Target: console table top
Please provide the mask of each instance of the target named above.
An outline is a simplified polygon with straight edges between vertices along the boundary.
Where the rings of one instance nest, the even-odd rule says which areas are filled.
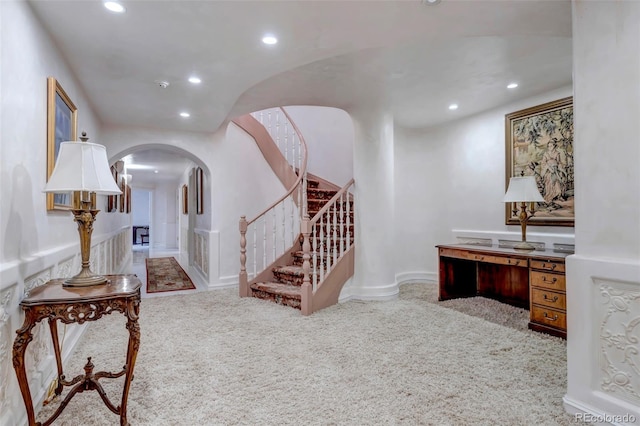
[[[65,278],[53,279],[41,286],[34,288],[25,299],[20,302],[20,306],[29,306],[47,304],[55,304],[68,301],[72,302],[74,301],[78,302],[95,301],[138,294],[137,293],[142,285],[139,279],[136,275],[104,275],[109,281],[104,284],[82,287],[66,287],[62,285]]]
[[[436,248],[442,248],[464,250],[484,253],[508,255],[511,256],[519,256],[525,258],[542,258],[546,259],[553,258],[565,259],[570,253],[549,250],[521,251],[510,248],[500,247],[495,245],[491,246],[476,245],[470,244],[444,244],[442,245],[437,245]]]

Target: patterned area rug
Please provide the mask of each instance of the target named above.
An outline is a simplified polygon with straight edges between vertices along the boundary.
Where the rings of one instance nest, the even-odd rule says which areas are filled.
[[[161,258],[146,258],[147,280],[147,293],[163,292],[170,291],[194,289],[196,288],[194,284],[175,258],[171,257],[165,257]]]

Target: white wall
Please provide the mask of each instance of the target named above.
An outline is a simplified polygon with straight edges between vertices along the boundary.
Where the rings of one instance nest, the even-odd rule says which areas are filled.
[[[640,378],[638,346],[640,331],[640,144],[640,32],[640,3],[631,1],[603,2],[573,1],[573,31],[575,139],[580,142],[575,148],[576,194],[576,254],[567,258],[568,389],[564,401],[568,412],[584,412],[600,416],[609,415],[609,422],[619,424],[638,424],[640,420]]]
[[[152,222],[150,228],[151,240],[153,247],[171,249],[178,249],[178,206],[176,198],[176,184],[162,184],[156,186],[153,192],[152,209],[153,213],[151,218]]]
[[[329,181],[341,187],[345,185],[353,176],[354,125],[349,115],[343,110],[335,108],[312,106],[287,106],[285,109],[299,129],[305,139],[309,151],[307,169],[311,173]]]
[[[2,109],[0,135],[0,180],[2,199],[0,206],[0,227],[3,237],[0,249],[0,261],[10,261],[28,257],[43,250],[48,250],[63,244],[78,243],[77,228],[69,212],[46,212],[46,196],[41,192],[46,182],[47,100],[47,77],[52,76],[57,79],[78,109],[78,134],[86,130],[91,142],[100,143],[100,125],[73,74],[32,13],[26,2],[4,1],[0,3],[2,13],[1,38],[2,72],[0,81]],[[104,234],[121,225],[127,218],[115,213],[109,214],[100,213],[94,225],[94,235]],[[101,199],[97,201],[101,207],[105,201]]]
[[[92,142],[101,143],[100,124],[75,77],[56,48],[32,13],[28,3],[23,1],[1,1],[0,6],[0,150],[0,263],[0,424],[7,425],[21,424],[26,420],[26,413],[11,363],[11,349],[16,330],[21,326],[22,316],[18,304],[28,289],[41,285],[51,278],[75,275],[79,270],[79,239],[76,226],[69,212],[46,212],[46,196],[41,192],[46,182],[47,76],[53,76],[57,79],[78,109],[78,132],[86,131]],[[130,215],[102,212],[97,216],[92,237],[94,270],[99,273],[121,273],[131,266],[130,245],[122,246],[122,242],[132,240],[127,230]],[[29,350],[29,369],[30,385],[36,405],[41,404],[44,392],[53,378],[55,362],[49,352],[50,337],[45,327],[38,326]],[[67,328],[64,351],[65,360],[70,349],[81,334],[82,328],[72,325]],[[105,206],[105,197],[98,197],[98,206]]]
[[[505,225],[505,205],[502,201],[505,190],[505,114],[572,95],[571,86],[552,92],[517,102],[467,118],[429,129],[405,129],[396,127],[395,149],[396,163],[395,171],[396,233],[396,269],[399,281],[415,279],[435,280],[437,276],[437,252],[434,245],[456,242],[454,230],[464,230],[471,234],[488,238],[503,237],[520,240],[520,227]],[[529,240],[548,242],[563,236],[563,242],[573,242],[573,228],[529,226],[527,234]]]
[[[132,224],[135,226],[150,226],[150,218],[151,212],[150,208],[151,196],[151,191],[148,189],[138,189],[132,188]]]
[[[247,220],[251,220],[286,192],[285,189],[264,159],[254,139],[232,122],[227,128],[223,139],[214,144],[214,160],[212,166],[212,205],[216,206],[214,216],[215,229],[219,230],[220,264],[220,280],[224,283],[233,282],[237,283],[240,266],[240,235],[238,226],[241,215],[245,215]]]

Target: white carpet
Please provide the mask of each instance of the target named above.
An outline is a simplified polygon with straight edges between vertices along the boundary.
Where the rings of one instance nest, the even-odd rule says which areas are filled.
[[[537,333],[505,327],[434,303],[435,285],[413,284],[402,286],[399,300],[388,302],[349,302],[331,307],[306,318],[299,311],[251,298],[240,299],[234,289],[148,299],[142,299],[140,320],[142,340],[129,399],[128,417],[132,425],[570,425],[574,419],[563,411],[562,398],[566,391],[566,346],[563,340]],[[97,370],[121,370],[124,360],[127,334],[123,315],[116,313],[91,325],[66,369],[68,378],[80,373],[88,355],[92,357]],[[102,404],[95,391],[76,395],[56,423],[62,425],[116,425],[119,419]],[[117,401],[122,379],[102,381],[112,399]],[[55,409],[55,402],[42,410],[38,420]]]

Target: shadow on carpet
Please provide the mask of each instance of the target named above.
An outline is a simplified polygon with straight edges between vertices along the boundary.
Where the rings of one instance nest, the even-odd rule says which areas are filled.
[[[521,331],[528,331],[529,310],[516,307],[490,299],[482,297],[475,297],[454,299],[443,301],[438,301],[438,288],[437,284],[431,283],[414,284],[400,286],[400,299],[421,299],[429,303],[435,304],[442,307],[449,308],[468,315],[484,319],[490,322],[515,329]]]

